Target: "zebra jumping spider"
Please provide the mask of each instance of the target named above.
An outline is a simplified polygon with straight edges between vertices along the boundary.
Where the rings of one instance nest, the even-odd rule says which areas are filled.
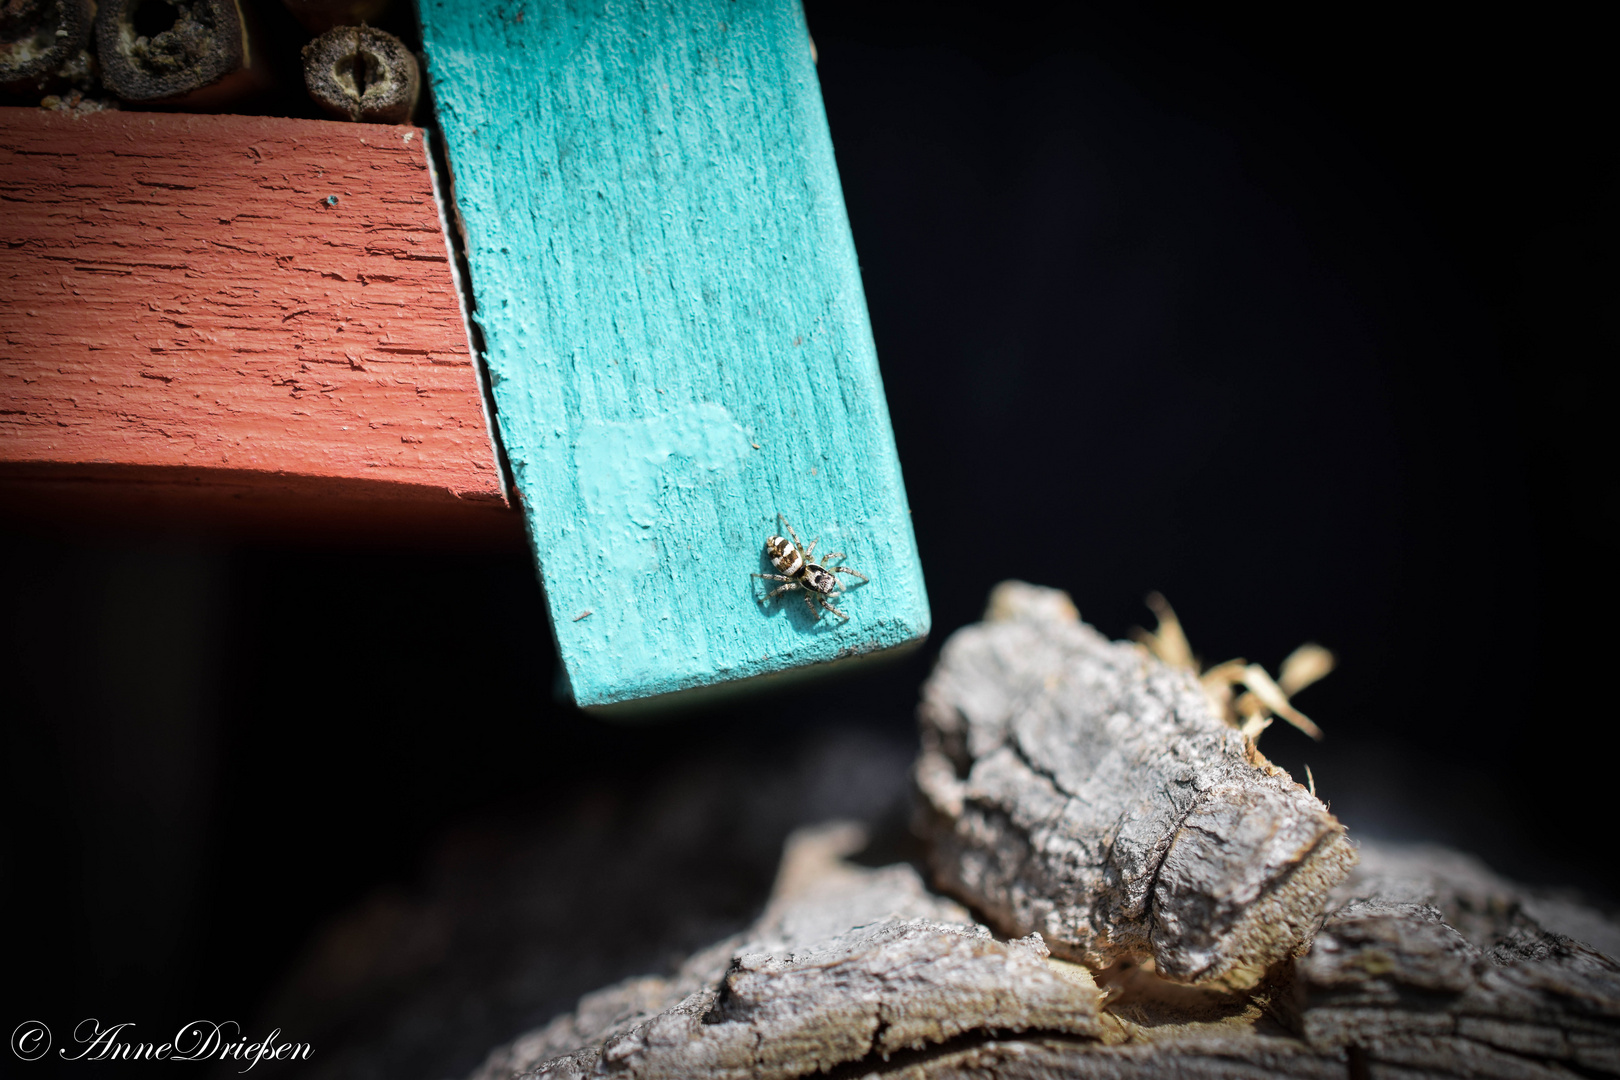
[[[778,518],[791,537],[791,541],[779,535],[770,536],[766,542],[766,552],[779,574],[752,574],[755,578],[784,582],[761,600],[762,604],[788,591],[804,590],[805,602],[820,620],[819,607],[830,611],[847,622],[848,617],[830,602],[830,598],[844,591],[835,576],[838,572],[860,577],[863,582],[869,582],[867,576],[847,566],[826,566],[813,561],[816,538],[805,548],[784,516],[779,513]],[[845,552],[832,552],[823,556],[824,564],[843,557]]]

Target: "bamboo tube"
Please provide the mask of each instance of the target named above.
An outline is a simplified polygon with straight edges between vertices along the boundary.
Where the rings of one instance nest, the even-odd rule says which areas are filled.
[[[415,57],[394,35],[362,25],[333,28],[303,47],[305,83],[311,98],[333,117],[355,121],[398,124],[408,122],[420,93],[420,71]]]
[[[197,0],[189,4],[160,0],[102,0],[96,22],[96,42],[105,86],[126,102],[181,107],[191,111],[219,111],[264,87],[268,78],[255,50],[238,0]]]

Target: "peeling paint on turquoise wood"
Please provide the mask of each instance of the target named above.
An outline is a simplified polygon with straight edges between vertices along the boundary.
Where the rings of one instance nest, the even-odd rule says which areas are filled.
[[[420,1],[424,38],[439,119],[444,130],[503,443],[510,457],[568,678],[580,705],[603,705],[776,672],[907,644],[926,636],[930,614],[806,27],[797,0],[679,0],[665,4]],[[872,579],[836,601],[851,619],[813,618],[796,593],[762,606],[765,543],[778,513]]]

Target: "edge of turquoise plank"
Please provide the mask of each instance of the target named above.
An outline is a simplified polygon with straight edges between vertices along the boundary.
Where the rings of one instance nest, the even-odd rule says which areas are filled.
[[[581,706],[605,706],[873,654],[923,640],[931,626],[925,588],[803,13],[795,0],[680,4],[512,5],[501,8],[422,0],[424,35],[501,430],[573,695]],[[794,593],[761,607],[764,543],[780,512],[873,579],[836,600],[851,620],[813,619]]]

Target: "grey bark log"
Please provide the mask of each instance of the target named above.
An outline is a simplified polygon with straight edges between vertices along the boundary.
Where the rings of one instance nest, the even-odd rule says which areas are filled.
[[[1361,870],[1337,893],[1335,910],[1298,968],[1294,996],[1300,1034],[1315,1047],[1352,1050],[1369,1061],[1421,1075],[1564,1076],[1588,1072],[1620,1076],[1620,966],[1614,959],[1620,928],[1596,911],[1566,899],[1534,895],[1499,878],[1474,861],[1437,848],[1399,849],[1368,847]]]
[[[1055,952],[1099,968],[1137,956],[1151,956],[1160,974],[1175,981],[1234,989],[1256,986],[1274,966],[1303,950],[1321,919],[1327,893],[1347,872],[1355,857],[1342,828],[1317,799],[1259,754],[1252,741],[1222,720],[1192,674],[1163,664],[1134,644],[1110,642],[1084,624],[1062,592],[1010,582],[997,587],[985,621],[953,635],[925,687],[920,711],[924,749],[916,771],[936,882],[989,917],[996,929],[1013,937],[1039,931]]]
[[[780,868],[785,839],[796,829],[837,816],[864,819],[874,830],[870,857],[894,863],[918,847],[905,830],[915,739],[863,728],[823,728],[790,735],[758,724],[734,733],[721,745],[700,740],[662,759],[629,753],[610,773],[558,774],[544,807],[471,823],[443,835],[423,861],[424,875],[412,889],[376,893],[343,913],[313,941],[260,1017],[266,1031],[276,1026],[319,1048],[297,1080],[346,1080],[358,1076],[437,1080],[468,1075],[497,1046],[574,1009],[581,996],[646,972],[668,977],[678,959],[748,928],[764,908]]]
[[[824,1071],[837,1077],[984,1078],[1294,1077],[1313,1080],[1352,1078],[1555,1077],[1620,1074],[1620,966],[1603,952],[1539,923],[1530,912],[1614,938],[1620,929],[1592,908],[1530,894],[1451,851],[1364,846],[1364,865],[1334,892],[1335,910],[1292,978],[1259,994],[1224,995],[1165,982],[1147,970],[1110,974],[1105,996],[1083,967],[1047,957],[1038,938],[999,942],[950,900],[929,894],[910,867],[858,868],[839,859],[860,842],[848,826],[803,831],[790,841],[771,906],[753,928],[694,955],[673,976],[633,978],[583,998],[576,1011],[494,1052],[472,1080],[596,1077],[797,1077]],[[1467,935],[1445,920],[1447,911],[1470,928]]]
[[[954,902],[930,894],[908,865],[867,871],[839,861],[863,842],[861,829],[845,824],[804,831],[790,839],[771,904],[752,929],[693,956],[672,979],[635,978],[583,999],[577,1011],[493,1054],[477,1077],[485,1080],[517,1074],[550,1080],[591,1076],[654,1078],[791,1078],[869,1061],[876,1067],[900,1055],[997,1032],[1034,1030],[1091,1040],[1121,1037],[1119,1027],[1101,1017],[1102,994],[1084,968],[1051,958],[1038,938],[999,942]]]
[[[1620,926],[1579,901],[1522,890],[1452,851],[1363,845],[1360,857],[1326,810],[1220,721],[1194,681],[1128,646],[1110,644],[1081,624],[1063,594],[1015,584],[997,589],[987,621],[948,642],[923,701],[925,747],[918,768],[939,879],[995,918],[1004,938],[975,923],[957,902],[930,893],[909,865],[867,870],[843,861],[862,841],[852,825],[805,830],[789,841],[769,906],[753,927],[692,956],[672,976],[634,978],[585,997],[574,1012],[493,1052],[475,1078],[790,1078],[811,1075],[927,1078],[1368,1077],[1407,1078],[1620,1076]],[[1052,956],[1042,935],[1050,931],[1096,970]]]
[[[798,833],[789,841],[771,903],[754,927],[694,956],[671,978],[637,978],[584,998],[574,1013],[492,1055],[478,1076],[483,1080],[517,1074],[548,1080],[606,1074],[641,1078],[728,1077],[796,1078],[863,1061],[876,1061],[995,1031],[1040,1030],[1098,1040],[1118,1035],[1118,1027],[1102,1019],[1102,995],[1084,968],[1049,958],[1039,938],[999,942],[954,902],[930,894],[909,865],[865,871],[840,861],[863,843],[860,827],[838,824]]]

